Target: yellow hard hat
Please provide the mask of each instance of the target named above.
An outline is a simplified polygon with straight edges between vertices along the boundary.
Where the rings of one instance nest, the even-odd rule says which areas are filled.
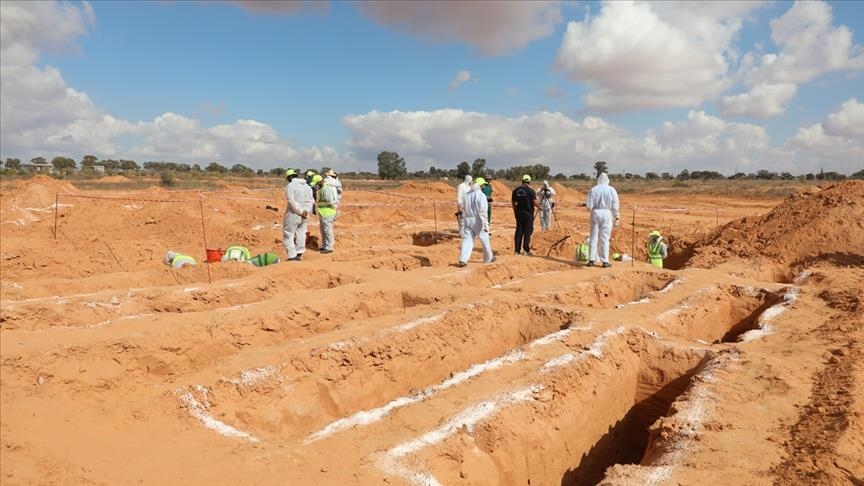
[[[661,236],[661,233],[658,231],[660,230],[654,230],[649,233],[649,236]]]
[[[482,177],[477,177],[474,181],[475,185],[481,186],[487,184],[487,181]]]
[[[531,176],[527,174],[526,174],[522,176],[522,181],[525,182],[531,182]]]
[[[319,184],[323,179],[323,177],[317,174],[316,174],[312,176],[311,183],[312,186]]]
[[[297,171],[295,169],[291,168],[288,168],[285,173],[285,177],[287,178],[291,176],[295,176],[297,175]]]

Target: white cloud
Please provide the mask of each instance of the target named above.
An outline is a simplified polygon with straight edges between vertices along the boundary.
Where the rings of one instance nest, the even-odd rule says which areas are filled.
[[[740,16],[758,7],[758,3],[742,2],[693,4],[673,2],[637,3],[630,1],[605,2],[596,18],[589,16],[580,22],[570,21],[557,54],[556,67],[564,72],[570,80],[585,82],[590,90],[584,100],[588,109],[609,110],[661,107],[696,107],[704,100],[715,98],[729,87],[732,81],[728,78],[729,60],[736,57],[730,47],[742,24]]]
[[[489,1],[415,2],[367,1],[357,3],[358,9],[377,23],[395,28],[423,39],[442,42],[464,42],[477,48],[487,55],[499,55],[520,49],[533,41],[553,34],[555,26],[562,19],[560,2],[533,1],[525,2],[494,0]]]
[[[788,82],[797,83],[806,82],[828,72],[847,69],[854,70],[864,69],[864,47],[853,43],[851,32],[847,26],[832,27],[833,17],[830,5],[824,2],[812,1],[798,1],[784,15],[770,22],[772,31],[771,38],[780,51],[776,53],[763,54],[758,60],[753,56],[747,58],[747,64],[754,64],[748,76],[750,84],[762,82]]]
[[[455,79],[450,83],[449,88],[450,90],[454,90],[459,88],[463,84],[471,79],[471,72],[468,70],[460,70],[457,74]]]
[[[90,5],[52,2],[5,2],[0,2],[0,64],[3,74],[0,78],[0,130],[3,155],[26,158],[41,154],[49,159],[57,155],[79,158],[88,153],[101,158],[129,158],[137,160],[171,160],[179,162],[204,163],[215,161],[227,164],[242,163],[255,168],[271,168],[286,162],[345,163],[349,167],[356,162],[328,147],[296,148],[280,137],[271,126],[252,120],[238,120],[230,124],[204,128],[197,120],[169,112],[150,121],[133,122],[115,117],[95,105],[87,94],[69,87],[60,72],[52,66],[38,67],[37,63],[41,49],[70,53],[76,51],[75,38],[87,34],[87,27],[96,19]]]
[[[829,114],[825,123],[825,131],[829,134],[844,137],[853,138],[857,138],[859,142],[864,141],[864,109],[864,105],[854,97],[844,102],[841,107],[840,111]]]
[[[785,113],[786,107],[793,98],[798,87],[791,83],[782,83],[772,84],[762,83],[755,86],[748,92],[730,96],[724,96],[719,104],[721,111],[724,115],[737,116],[750,116],[764,119]]]
[[[839,111],[829,114],[824,123],[817,123],[807,127],[800,128],[795,135],[788,140],[787,145],[800,158],[808,161],[807,170],[814,172],[823,169],[849,174],[864,169],[864,119],[864,105],[856,99],[852,98],[843,103]]]
[[[411,170],[425,169],[432,165],[439,167],[453,167],[459,161],[482,157],[488,159],[490,167],[503,168],[519,164],[541,162],[551,167],[553,172],[576,173],[590,173],[594,162],[601,159],[609,162],[611,170],[643,173],[647,171],[676,173],[683,169],[715,170],[722,173],[730,172],[730,164],[734,163],[742,170],[758,170],[772,150],[766,133],[762,127],[749,124],[729,123],[700,111],[691,111],[685,121],[664,124],[657,134],[651,131],[642,136],[635,135],[601,118],[588,116],[578,122],[560,113],[539,112],[532,115],[509,117],[451,109],[433,111],[383,112],[374,111],[363,115],[346,116],[342,121],[351,134],[349,144],[360,160],[373,160],[380,150],[396,151],[405,158]]]

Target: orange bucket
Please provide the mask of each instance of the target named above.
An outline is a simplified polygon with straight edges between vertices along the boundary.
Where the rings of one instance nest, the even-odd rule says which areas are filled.
[[[206,249],[206,261],[209,263],[221,262],[224,252],[222,249]]]

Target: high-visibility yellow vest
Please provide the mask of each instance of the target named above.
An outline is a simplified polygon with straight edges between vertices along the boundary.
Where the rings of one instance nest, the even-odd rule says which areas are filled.
[[[661,251],[662,240],[658,238],[656,239],[649,239],[648,246],[648,253],[649,261],[651,265],[657,268],[663,268],[663,259]]]
[[[324,200],[323,195],[325,188],[330,188],[334,191],[337,189],[331,184],[324,184],[318,192],[318,202],[317,200],[318,215],[321,217],[328,217],[335,216],[337,212],[336,208],[334,207],[328,202]]]

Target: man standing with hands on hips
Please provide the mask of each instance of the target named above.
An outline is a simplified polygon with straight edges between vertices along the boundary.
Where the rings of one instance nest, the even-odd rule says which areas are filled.
[[[594,266],[599,257],[603,268],[611,267],[609,260],[609,246],[613,225],[617,227],[620,223],[619,202],[617,191],[609,185],[609,179],[607,173],[600,173],[596,185],[589,190],[586,199],[586,207],[590,213],[589,221],[590,229],[590,238],[589,242],[590,250],[589,260],[587,266]]]

